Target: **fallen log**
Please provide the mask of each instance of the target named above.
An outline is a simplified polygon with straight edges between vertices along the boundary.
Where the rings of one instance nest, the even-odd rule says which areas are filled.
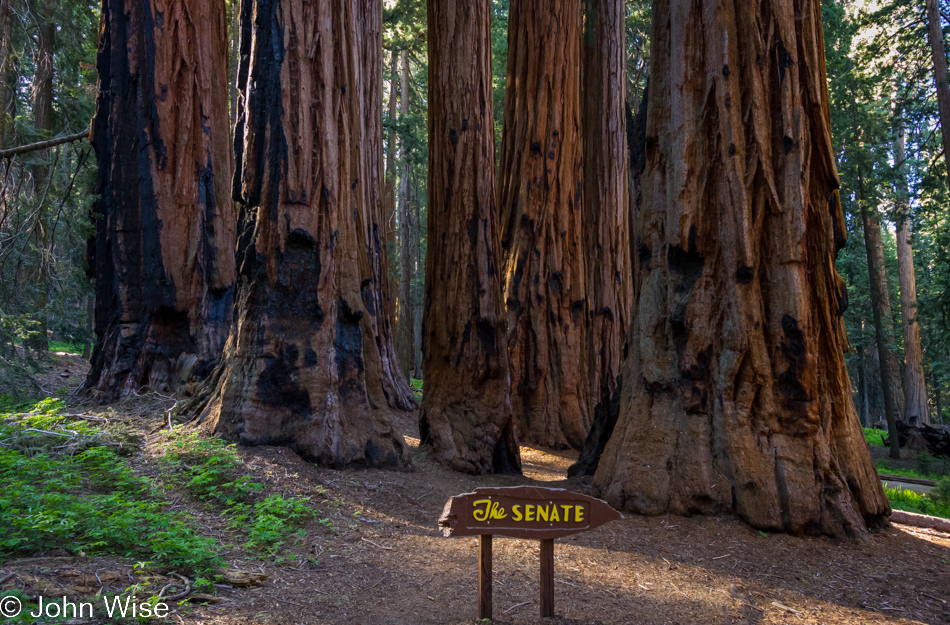
[[[894,510],[890,518],[891,522],[918,527],[934,529],[945,532],[950,533],[950,520],[932,516],[896,510]]]
[[[946,426],[936,427],[927,425],[919,426],[914,426],[898,421],[896,427],[899,445],[903,449],[907,449],[909,444],[914,443],[909,446],[919,450],[923,447],[932,455],[950,458],[950,430]],[[890,436],[881,436],[884,446],[890,446]]]

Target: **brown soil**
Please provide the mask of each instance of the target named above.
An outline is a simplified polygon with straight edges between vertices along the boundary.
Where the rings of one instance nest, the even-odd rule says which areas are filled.
[[[556,542],[556,610],[562,619],[538,619],[538,542],[503,538],[495,539],[494,586],[495,623],[562,625],[601,624],[780,624],[950,623],[950,534],[896,525],[860,544],[761,533],[731,518],[632,517]],[[207,533],[223,543],[221,556],[234,567],[268,574],[263,587],[218,589],[219,604],[182,604],[171,623],[270,624],[450,625],[475,624],[477,577],[476,538],[443,539],[435,524],[448,497],[477,487],[536,484],[589,492],[589,481],[564,479],[572,455],[522,448],[525,476],[474,477],[450,472],[435,465],[412,438],[414,469],[405,472],[319,469],[286,449],[264,447],[241,450],[248,474],[267,484],[267,493],[311,495],[319,514],[303,539],[288,538],[283,563],[247,551],[221,514],[177,491],[169,494],[176,507],[188,507]],[[122,560],[58,558],[7,562],[0,570],[19,574],[2,588],[19,587],[35,595],[46,589],[81,596],[103,587],[103,592],[120,592],[128,587],[131,564]],[[134,461],[145,474],[153,472],[152,454],[163,433],[146,434],[161,424],[157,404],[150,416],[125,420],[145,438],[145,452]],[[150,581],[155,586],[172,581],[160,576]]]

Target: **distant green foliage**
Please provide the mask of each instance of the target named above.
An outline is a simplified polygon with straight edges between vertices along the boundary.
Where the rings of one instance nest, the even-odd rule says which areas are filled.
[[[899,488],[884,488],[893,509],[940,517],[950,519],[950,501],[940,499],[930,496]]]
[[[937,481],[937,485],[932,492],[932,497],[941,502],[948,504],[950,504],[950,477],[943,477]]]
[[[83,352],[83,343],[72,342],[56,341],[51,340],[49,343],[49,350],[52,352],[64,352],[70,354],[81,355]]]
[[[883,441],[883,437],[886,433],[881,430],[873,428],[863,428],[864,436],[869,445],[873,447],[884,447]]]
[[[950,458],[942,456],[935,456],[927,452],[922,451],[918,455],[917,459],[918,469],[920,473],[935,476],[929,479],[937,479],[937,478],[950,475]]]
[[[879,459],[874,462],[876,470],[880,473],[903,477],[919,479],[938,480],[941,476],[936,474],[924,473],[917,469],[910,469],[896,466],[892,464],[886,459]]]

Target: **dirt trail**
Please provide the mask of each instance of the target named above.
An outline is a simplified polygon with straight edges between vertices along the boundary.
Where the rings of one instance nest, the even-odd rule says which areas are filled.
[[[950,534],[899,526],[875,534],[864,544],[763,534],[731,518],[629,517],[556,542],[556,609],[560,619],[542,621],[551,624],[780,624],[950,623]],[[443,539],[435,524],[448,497],[482,486],[546,485],[589,493],[589,481],[564,478],[572,455],[522,448],[525,476],[476,477],[449,472],[433,463],[416,439],[410,439],[414,469],[403,472],[368,470],[335,471],[318,468],[285,449],[263,447],[240,450],[248,474],[266,484],[266,493],[311,495],[324,523],[311,522],[306,535],[282,553],[297,559],[279,564],[248,553],[220,515],[176,493],[177,505],[188,506],[207,533],[227,545],[221,556],[234,567],[265,572],[269,578],[263,587],[219,591],[224,600],[214,605],[186,605],[170,623],[345,625],[451,625],[476,622],[477,554],[475,538]],[[494,544],[494,599],[496,623],[538,623],[538,542],[500,537]],[[3,566],[54,579],[60,567],[10,563]],[[110,565],[99,559],[70,563],[69,570],[91,574]],[[157,435],[147,436],[145,453],[134,462],[146,474],[155,463],[147,463]],[[145,433],[159,424],[159,417],[143,420],[138,430]]]

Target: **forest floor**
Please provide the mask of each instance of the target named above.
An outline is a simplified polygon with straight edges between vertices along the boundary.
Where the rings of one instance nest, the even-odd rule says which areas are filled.
[[[730,517],[627,517],[622,520],[556,542],[556,619],[538,619],[538,542],[500,537],[494,544],[494,623],[570,625],[593,624],[781,624],[950,623],[950,534],[896,525],[860,544],[759,532]],[[443,539],[436,524],[447,498],[483,486],[542,485],[589,493],[589,479],[565,479],[574,455],[522,447],[524,476],[475,477],[447,471],[433,462],[415,438],[410,438],[413,469],[402,471],[320,469],[289,450],[271,447],[238,448],[239,472],[264,485],[262,494],[308,497],[319,513],[275,550],[251,549],[220,507],[199,500],[180,483],[165,486],[169,507],[189,514],[202,534],[217,541],[219,555],[230,567],[267,574],[263,585],[246,588],[216,588],[217,604],[179,603],[169,623],[348,625],[475,625],[478,557],[476,538]],[[15,572],[0,588],[18,588],[25,595],[85,597],[126,591],[132,580],[142,587],[175,581],[160,574],[144,577],[129,559],[48,552],[0,564],[0,579]],[[162,413],[172,402],[159,396],[120,405],[101,413],[139,445],[128,461],[135,473],[160,481],[170,438]],[[399,425],[413,433],[414,416],[408,414]],[[95,415],[101,409],[80,405],[69,408]],[[70,383],[78,363],[69,358]]]

